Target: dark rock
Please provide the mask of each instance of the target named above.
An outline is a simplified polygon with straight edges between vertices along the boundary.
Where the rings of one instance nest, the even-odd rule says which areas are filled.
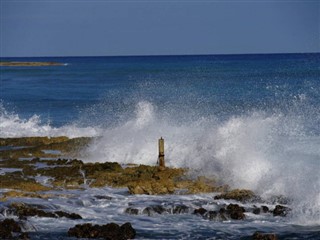
[[[282,216],[282,217],[286,216],[291,209],[287,207],[280,205],[276,205],[275,209],[273,211],[273,215],[276,216]]]
[[[216,220],[218,216],[218,213],[215,211],[208,211],[206,215],[205,215],[207,219],[212,220]]]
[[[173,214],[180,214],[187,213],[189,212],[189,208],[187,206],[183,205],[178,205],[174,207],[173,210]]]
[[[112,200],[112,197],[108,196],[97,195],[93,197],[97,198],[95,199],[102,200]]]
[[[30,238],[28,233],[26,232],[22,233],[21,233],[18,238],[18,239],[25,240],[29,240]]]
[[[167,209],[166,210],[163,206],[159,205],[154,205],[156,206],[152,206],[152,208],[156,213],[161,214],[165,212],[168,212]]]
[[[144,214],[148,214],[146,215],[150,216],[154,213],[161,214],[166,213],[164,212],[168,213],[168,210],[162,206],[160,205],[153,205],[155,206],[150,206],[146,208],[141,212]]]
[[[260,199],[260,197],[256,196],[252,191],[244,189],[235,189],[233,190],[216,196],[213,198],[217,200],[221,199],[232,200],[236,200],[242,202],[246,202],[248,201]]]
[[[227,212],[230,216],[231,219],[240,220],[245,218],[244,211],[245,213],[245,209],[242,207],[241,207],[237,204],[229,204],[227,207]]]
[[[13,232],[17,233],[21,233],[21,228],[17,222],[12,219],[4,219],[4,220],[0,222],[0,239],[9,239],[13,238],[12,232],[13,234]]]
[[[261,206],[262,211],[265,213],[267,213],[269,210],[270,209],[266,206]]]
[[[252,237],[253,240],[276,240],[278,239],[276,235],[274,234],[267,233],[267,234],[262,233],[258,232],[255,232]]]
[[[79,214],[73,213],[69,213],[61,211],[56,211],[55,214],[59,217],[65,217],[71,219],[82,219],[82,218]]]
[[[230,204],[225,208],[220,208],[220,210],[218,212],[214,211],[207,211],[207,210],[203,208],[199,208],[194,210],[194,214],[201,215],[204,219],[215,220],[226,221],[224,220],[230,219],[241,220],[245,218],[244,211],[245,213],[245,209],[237,204]]]
[[[71,219],[82,219],[82,218],[79,214],[73,213],[69,213],[61,211],[51,212],[47,212],[43,210],[38,208],[42,208],[42,206],[37,206],[37,208],[26,204],[22,203],[12,203],[10,207],[12,208],[9,211],[16,215],[18,215],[20,219],[26,219],[26,217],[36,216],[41,217],[57,218],[61,217],[65,217]]]
[[[42,210],[38,209],[23,203],[12,203],[11,206],[14,210],[13,209],[14,214],[20,216],[18,217],[23,219],[23,218],[31,216],[46,217],[56,218],[57,217],[54,213],[50,212],[46,212]]]
[[[136,231],[135,230],[129,222],[128,222],[124,224],[120,227],[120,230],[124,237],[123,239],[134,239],[136,234]]]
[[[207,213],[207,210],[203,208],[199,208],[194,210],[194,214],[200,215],[203,216]]]
[[[126,213],[132,215],[138,215],[139,211],[138,209],[132,208],[131,209],[130,207],[126,209],[125,212]]]
[[[254,214],[259,215],[261,211],[261,209],[259,208],[254,208],[253,211]]]
[[[114,223],[110,223],[105,225],[93,225],[89,223],[85,224],[79,224],[72,228],[70,228],[68,232],[68,236],[72,237],[83,238],[102,238],[110,240],[121,240],[132,239],[136,236],[136,232],[133,228],[130,223],[126,223],[121,226],[118,226],[120,225]]]
[[[265,213],[269,212],[269,208],[266,206],[262,206],[259,208],[255,206],[253,207],[255,207],[252,212],[255,214],[257,214],[257,215],[261,213]]]
[[[85,223],[87,224],[79,224],[74,227],[69,229],[68,232],[68,236],[72,237],[83,238],[97,238],[99,233],[99,232],[96,226],[98,225],[93,226],[89,223]]]

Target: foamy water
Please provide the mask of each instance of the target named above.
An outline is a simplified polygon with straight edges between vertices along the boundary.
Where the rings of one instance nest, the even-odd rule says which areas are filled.
[[[79,127],[75,124],[63,126],[58,128],[57,127],[53,127],[48,123],[42,123],[40,116],[34,115],[28,119],[20,118],[19,115],[8,111],[0,104],[0,137],[8,138],[17,137],[47,136],[50,137],[63,136],[67,136],[71,138],[80,137],[93,137],[99,135],[99,129],[92,127]]]

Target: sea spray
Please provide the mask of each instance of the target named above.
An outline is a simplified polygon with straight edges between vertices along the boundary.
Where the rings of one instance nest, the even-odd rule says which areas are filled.
[[[163,116],[151,102],[142,101],[137,103],[134,117],[120,125],[104,129],[102,137],[97,139],[87,150],[88,161],[114,161],[124,163],[131,163],[155,165],[157,158],[157,139],[162,135],[166,140],[166,161],[168,166],[190,168],[200,174],[214,176],[234,188],[247,188],[255,191],[266,199],[276,195],[283,195],[292,200],[295,217],[300,214],[304,222],[308,221],[319,223],[319,191],[320,187],[319,166],[320,153],[318,148],[320,139],[314,136],[308,136],[302,125],[301,119],[276,113],[270,115],[262,111],[258,111],[239,116],[233,116],[224,121],[218,121],[215,117],[207,118],[200,116],[197,121],[176,122],[174,117]]]

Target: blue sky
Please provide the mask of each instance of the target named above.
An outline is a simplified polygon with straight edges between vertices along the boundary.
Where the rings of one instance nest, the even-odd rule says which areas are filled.
[[[103,56],[126,55],[164,55],[187,54],[229,54],[252,53],[285,53],[320,52],[320,1],[267,1],[194,1],[174,0],[170,1],[160,0],[138,1],[76,0],[32,0],[1,0],[0,42],[1,57],[19,56]]]

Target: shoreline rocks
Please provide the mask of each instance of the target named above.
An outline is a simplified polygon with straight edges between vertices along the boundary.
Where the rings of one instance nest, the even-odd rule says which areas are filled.
[[[9,206],[9,210],[8,211],[15,215],[17,215],[20,219],[24,219],[28,217],[35,217],[33,216],[41,217],[56,218],[60,218],[64,217],[66,218],[75,220],[76,219],[82,219],[82,218],[79,214],[73,213],[69,213],[62,211],[60,211],[48,212],[33,206],[24,203],[18,202],[14,202]]]
[[[28,233],[24,232],[22,232],[22,230],[20,226],[16,221],[12,219],[7,218],[1,221],[0,222],[0,239],[22,239],[26,240],[29,239]]]
[[[235,189],[224,193],[223,193],[214,197],[215,200],[223,199],[228,200],[235,200],[241,202],[246,202],[254,200],[260,199],[259,197],[254,194],[251,190],[243,189]]]
[[[104,225],[92,225],[91,223],[79,224],[74,227],[69,229],[68,232],[68,236],[70,237],[83,238],[102,238],[110,240],[119,240],[134,239],[136,235],[136,231],[129,222],[127,222],[120,226],[119,225],[115,223],[111,223]]]

